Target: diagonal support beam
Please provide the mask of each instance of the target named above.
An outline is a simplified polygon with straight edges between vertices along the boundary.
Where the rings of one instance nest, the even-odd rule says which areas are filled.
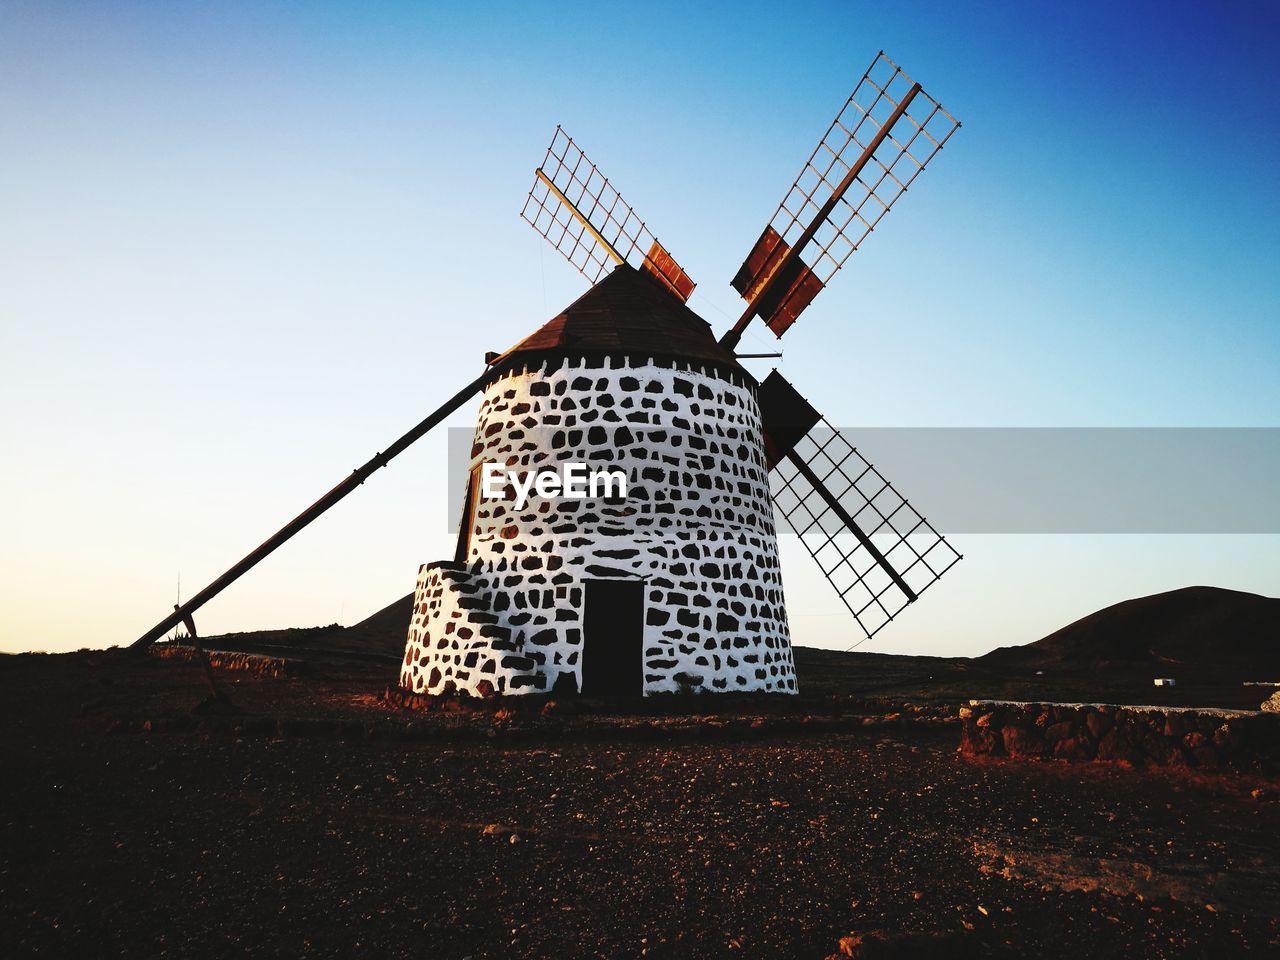
[[[838,499],[827,488],[806,462],[792,449],[785,454],[790,461],[820,495],[829,507],[867,550],[879,565],[906,596],[909,602],[915,602],[917,595],[845,509]]]
[[[468,401],[494,374],[497,368],[491,367],[381,452],[359,467],[327,493],[185,603],[174,607],[174,611],[131,644],[131,649],[145,649],[180,622],[189,622],[193,613],[224,590],[294,536],[360,486],[374,472],[384,466]]]

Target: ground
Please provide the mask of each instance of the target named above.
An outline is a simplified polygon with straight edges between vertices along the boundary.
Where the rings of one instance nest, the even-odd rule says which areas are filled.
[[[814,674],[822,658],[807,658],[816,694],[798,700],[748,699],[710,709],[700,703],[635,704],[620,710],[404,711],[384,699],[385,665],[317,662],[306,675],[272,678],[226,672],[236,713],[209,708],[197,669],[187,662],[106,653],[4,658],[0,666],[0,708],[8,733],[0,747],[6,782],[0,826],[0,938],[12,955],[502,957],[824,957],[835,954],[906,956],[1178,957],[1280,954],[1280,808],[1273,784],[1245,777],[1195,777],[1112,766],[965,759],[957,755],[953,703],[913,706],[846,692],[837,670]],[[869,680],[880,691],[918,685],[920,675]]]

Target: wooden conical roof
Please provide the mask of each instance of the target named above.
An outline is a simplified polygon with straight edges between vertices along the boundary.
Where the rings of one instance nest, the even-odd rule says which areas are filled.
[[[718,344],[709,324],[651,277],[623,263],[571,305],[504,354],[496,363],[521,354],[646,357],[707,362],[743,373],[732,352]]]

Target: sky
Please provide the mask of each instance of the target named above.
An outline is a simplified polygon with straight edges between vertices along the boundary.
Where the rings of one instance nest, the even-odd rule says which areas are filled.
[[[6,3],[0,16],[0,650],[60,650],[128,643],[233,562],[478,373],[486,350],[505,350],[582,293],[585,283],[517,215],[557,122],[576,138],[699,284],[689,304],[722,332],[741,311],[729,280],[846,95],[881,48],[964,123],[944,151],[780,344],[758,323],[739,349],[784,352],[779,369],[838,426],[1280,426],[1280,106],[1280,8],[1268,3],[427,4]],[[966,559],[863,650],[964,655],[1033,640],[1110,602],[1197,583],[1277,595],[1280,535],[1004,535],[966,534],[953,540]],[[196,616],[201,633],[356,621],[412,589],[418,564],[452,555],[445,516],[445,433],[432,434]],[[859,638],[854,624],[794,536],[782,542],[784,579],[795,642],[843,649]],[[468,427],[477,403],[448,421]]]

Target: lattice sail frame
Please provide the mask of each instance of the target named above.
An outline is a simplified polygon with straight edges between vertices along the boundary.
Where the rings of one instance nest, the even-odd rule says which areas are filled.
[[[963,557],[946,540],[846,438],[823,418],[796,444],[795,453],[804,461],[918,596]],[[773,468],[773,504],[805,546],[869,640],[907,606],[910,600],[790,460],[784,459]]]
[[[824,287],[867,237],[961,124],[921,88],[800,255],[820,284]],[[790,248],[794,245],[915,83],[881,51],[863,76],[806,163],[768,224]]]
[[[520,215],[594,285],[621,260],[655,275],[682,300],[687,300],[695,285],[629,205],[563,129],[558,125]],[[586,222],[574,215],[564,201],[576,208]]]

